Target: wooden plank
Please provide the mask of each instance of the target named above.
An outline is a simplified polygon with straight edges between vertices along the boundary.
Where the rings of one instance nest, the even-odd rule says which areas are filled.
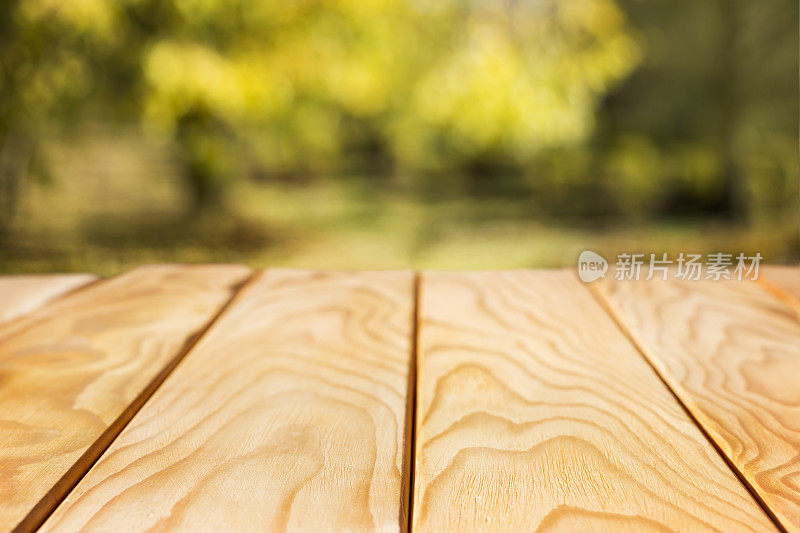
[[[790,308],[763,289],[760,283],[749,281],[683,281],[617,282],[610,280],[596,287],[670,387],[786,529],[800,532],[800,323]]]
[[[412,344],[414,275],[409,272],[338,272],[271,270],[244,289],[220,319],[146,405],[43,527],[45,531],[78,529],[122,531],[156,530],[370,530],[397,531],[407,527],[408,440],[411,423],[409,385]]]
[[[150,393],[185,347],[233,295],[232,286],[241,282],[249,272],[244,266],[145,266],[67,296],[31,314],[0,328],[0,499],[0,530],[36,528],[95,460]]]
[[[795,309],[800,316],[800,268],[796,266],[766,265],[761,267],[758,281],[761,283],[778,298],[784,301]]]
[[[13,275],[0,277],[0,324],[8,322],[32,311],[59,296],[97,279],[96,276],[88,274],[46,274],[42,275]]]
[[[760,273],[760,277],[779,287],[796,298],[800,298],[800,267],[796,266],[776,265],[766,265],[761,267]]]
[[[569,531],[628,531],[775,530],[774,525],[712,447],[650,367],[571,271],[519,271],[499,273],[424,274],[421,283],[416,449],[413,516],[414,531],[528,531],[551,528]]]

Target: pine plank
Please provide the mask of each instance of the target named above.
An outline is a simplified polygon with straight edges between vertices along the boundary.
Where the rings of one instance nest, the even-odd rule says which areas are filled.
[[[784,301],[794,308],[800,316],[800,267],[796,266],[770,265],[761,266],[758,282],[759,281],[778,298]]]
[[[778,286],[794,296],[800,298],[800,267],[796,266],[778,265],[763,265],[760,270],[760,277]]]
[[[764,289],[759,281],[681,281],[619,282],[610,280],[596,287],[666,382],[787,530],[800,532],[800,322],[791,308]]]
[[[551,528],[568,531],[772,531],[776,528],[638,352],[571,271],[520,271],[487,273],[424,274],[421,284],[413,531],[528,531]]]
[[[8,322],[32,311],[59,296],[97,279],[96,276],[88,274],[45,274],[41,275],[13,275],[0,277],[0,324]]]
[[[104,449],[142,401],[190,340],[210,321],[233,295],[233,286],[243,281],[249,272],[244,266],[211,265],[207,266],[145,266],[68,295],[0,329],[0,501],[0,531],[16,527],[27,531],[39,525]]]
[[[150,530],[223,531],[266,530],[396,531],[406,528],[411,400],[408,394],[412,346],[414,275],[409,272],[349,272],[269,270],[243,289],[215,326],[202,339],[46,523],[43,531],[129,531]]]

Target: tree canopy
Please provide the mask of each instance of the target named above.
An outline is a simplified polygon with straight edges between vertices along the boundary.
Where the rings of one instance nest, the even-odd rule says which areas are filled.
[[[6,44],[2,51],[3,131],[13,131],[44,123],[71,123],[77,109],[89,107],[115,117],[138,116],[149,132],[176,140],[185,155],[189,177],[202,200],[238,171],[243,148],[251,161],[267,171],[278,172],[301,168],[316,172],[336,169],[351,153],[368,149],[403,169],[447,168],[473,158],[491,156],[526,162],[545,148],[573,145],[584,141],[592,130],[596,107],[605,94],[637,65],[641,52],[621,10],[613,0],[462,1],[378,0],[20,0],[6,5]]]
[[[757,5],[744,0],[682,1],[678,9],[672,0],[488,0],[9,0],[0,4],[0,213],[10,216],[20,175],[44,171],[35,145],[43,130],[72,127],[91,117],[105,121],[139,122],[148,133],[172,141],[182,161],[187,187],[198,207],[217,204],[227,182],[251,175],[268,176],[345,174],[365,161],[380,163],[373,174],[442,176],[478,165],[493,178],[509,167],[550,196],[577,185],[593,200],[599,187],[610,191],[607,204],[623,212],[651,213],[659,203],[670,209],[720,209],[741,214],[752,196],[764,205],[779,205],[796,175],[797,69],[796,2],[765,0]]]

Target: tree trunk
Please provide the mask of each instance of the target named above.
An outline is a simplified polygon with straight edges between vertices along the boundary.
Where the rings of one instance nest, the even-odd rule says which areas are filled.
[[[193,216],[203,216],[224,211],[222,188],[218,182],[203,165],[194,161],[189,161],[184,173],[186,186],[191,197],[191,207]]]

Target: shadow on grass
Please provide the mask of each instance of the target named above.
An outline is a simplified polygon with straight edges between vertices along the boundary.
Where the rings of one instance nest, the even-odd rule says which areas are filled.
[[[80,266],[82,262],[76,258],[75,251],[62,247],[58,248],[33,241],[29,239],[21,239],[10,236],[6,236],[0,243],[0,270],[3,274],[50,272],[69,272],[82,270]]]
[[[272,230],[266,226],[236,217],[217,214],[201,217],[185,217],[156,213],[142,214],[133,217],[97,216],[86,219],[77,231],[64,235],[19,232],[4,239],[0,244],[0,272],[8,273],[59,272],[89,271],[105,276],[116,274],[138,264],[168,262],[246,262],[260,252],[284,245],[292,239],[288,232]]]
[[[236,216],[214,213],[196,217],[185,217],[158,215],[139,216],[133,220],[104,216],[92,217],[84,223],[82,233],[88,245],[95,247],[113,249],[144,249],[157,252],[162,251],[168,252],[183,248],[190,248],[212,252],[226,251],[238,254],[249,254],[278,244],[286,240],[285,232],[277,232],[257,223],[242,219]]]

